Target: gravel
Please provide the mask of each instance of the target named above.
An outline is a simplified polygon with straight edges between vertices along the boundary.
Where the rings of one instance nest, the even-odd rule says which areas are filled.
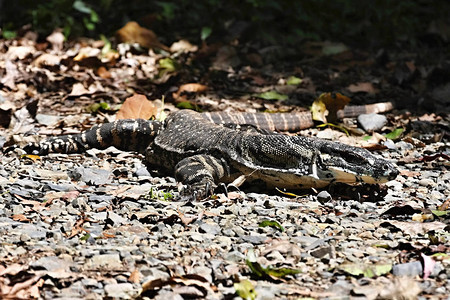
[[[49,155],[33,162],[11,155],[0,155],[0,258],[0,286],[4,292],[21,283],[28,296],[35,288],[42,298],[131,299],[140,294],[142,298],[170,299],[196,298],[221,299],[235,295],[235,282],[250,280],[259,299],[308,297],[342,299],[355,295],[369,298],[378,295],[406,294],[398,284],[398,275],[408,276],[414,299],[428,294],[445,295],[450,293],[450,245],[448,216],[439,217],[431,214],[450,197],[448,164],[442,159],[429,162],[401,162],[402,157],[422,157],[426,148],[411,149],[398,142],[388,155],[398,159],[402,172],[396,180],[387,184],[387,196],[376,202],[340,198],[328,192],[295,197],[237,192],[200,202],[178,202],[174,178],[158,177],[145,170],[134,155],[111,150],[101,158],[76,155]],[[299,271],[280,280],[268,275],[258,277],[248,263],[250,252],[255,252],[257,266],[269,269],[287,268]],[[424,262],[419,253],[430,256],[434,253],[447,253],[432,266]],[[260,227],[262,221],[275,221],[272,226]],[[427,278],[423,274],[431,268]]]

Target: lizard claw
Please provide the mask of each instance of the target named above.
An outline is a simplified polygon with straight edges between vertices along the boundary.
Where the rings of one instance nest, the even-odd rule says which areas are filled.
[[[223,183],[220,183],[215,190],[216,193],[221,193],[225,194],[226,197],[228,197],[228,194],[231,190],[232,191],[240,192],[240,190],[237,186],[232,183],[231,183],[227,185]]]
[[[193,185],[183,185],[180,191],[180,194],[183,200],[190,201],[197,201],[205,199],[214,194],[214,191],[216,187],[213,183],[207,182],[205,183],[201,182]]]

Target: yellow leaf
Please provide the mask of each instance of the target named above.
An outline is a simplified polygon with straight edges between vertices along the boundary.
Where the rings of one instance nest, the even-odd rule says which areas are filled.
[[[333,93],[322,93],[313,103],[311,109],[314,120],[320,121],[324,123],[335,123],[337,120],[337,111],[342,109],[350,102],[350,98],[339,93],[331,94]]]
[[[234,287],[238,296],[244,299],[248,300],[252,300],[256,298],[257,294],[252,283],[248,280],[246,279],[234,284]]]
[[[20,157],[24,159],[29,159],[35,162],[35,161],[40,160],[41,160],[41,157],[38,155],[29,154],[25,154]]]

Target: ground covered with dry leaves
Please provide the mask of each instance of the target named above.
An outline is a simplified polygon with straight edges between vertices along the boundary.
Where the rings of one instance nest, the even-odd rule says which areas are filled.
[[[133,94],[141,94],[152,100],[164,100],[165,112],[186,108],[208,111],[298,111],[309,106],[323,92],[340,93],[350,98],[353,105],[388,102],[395,108],[386,114],[369,115],[369,122],[355,116],[332,122],[348,130],[349,136],[332,126],[308,129],[300,133],[363,146],[396,163],[401,171],[397,179],[368,192],[341,193],[310,191],[251,191],[233,192],[197,202],[179,202],[175,179],[146,169],[141,156],[110,148],[105,151],[89,150],[86,154],[35,156],[20,156],[20,151],[0,154],[0,296],[5,299],[53,298],[58,299],[152,298],[159,299],[207,298],[288,299],[308,298],[323,299],[447,299],[450,292],[450,187],[449,156],[450,56],[442,49],[425,46],[414,51],[379,49],[375,51],[362,51],[331,43],[305,43],[300,49],[260,48],[255,45],[204,45],[200,47],[181,40],[163,51],[148,50],[128,44],[110,45],[104,41],[83,40],[63,42],[61,34],[55,33],[42,42],[36,42],[36,35],[30,31],[21,39],[0,41],[0,146],[33,141],[42,136],[77,133],[96,124],[114,120],[121,103]],[[370,197],[380,189],[385,190],[383,197]]]

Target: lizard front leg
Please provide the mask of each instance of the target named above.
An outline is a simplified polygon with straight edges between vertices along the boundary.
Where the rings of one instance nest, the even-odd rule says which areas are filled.
[[[178,163],[175,168],[175,178],[186,186],[182,192],[183,196],[197,200],[205,198],[213,193],[220,179],[228,175],[229,175],[229,168],[225,161],[222,160],[210,155],[193,155],[195,156],[185,158]]]

